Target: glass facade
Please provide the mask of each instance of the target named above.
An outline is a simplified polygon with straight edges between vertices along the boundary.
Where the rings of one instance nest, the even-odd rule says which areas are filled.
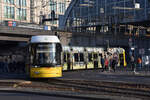
[[[23,20],[23,21],[27,20],[27,6],[26,8],[27,4],[26,0],[15,0],[17,1],[13,0],[4,0],[4,3],[6,3],[4,6],[4,18],[9,19]]]
[[[49,8],[50,12],[54,11],[55,13],[55,17],[58,18],[58,16],[64,14],[66,9],[66,0],[49,0]],[[55,21],[51,21],[50,24],[55,25],[59,24],[58,23],[58,20],[53,20]],[[51,18],[51,14],[50,13],[48,17]]]
[[[24,6],[25,8],[26,4],[26,0],[16,0],[16,4],[19,6]]]
[[[56,13],[57,9],[57,2],[53,0],[50,0],[50,8],[51,12],[53,9]]]
[[[64,26],[72,31],[83,32],[87,32],[102,33],[100,32],[109,33],[114,33],[118,31],[122,31],[122,26],[124,32],[126,27],[127,28],[130,26],[125,26],[125,24],[140,22],[144,21],[149,20],[150,16],[150,1],[148,0],[79,0],[75,1],[73,0],[72,3],[75,2],[74,6],[73,4],[72,6],[72,10],[70,10],[70,11],[67,18],[65,19],[66,21]]]
[[[59,11],[60,13],[64,13],[65,12],[66,4],[61,2],[59,4]]]
[[[2,22],[6,20],[20,21],[29,23],[31,23],[29,22],[38,24],[41,23],[42,16],[43,16],[48,19],[52,17],[51,12],[54,11],[55,13],[55,18],[57,18],[53,21],[45,22],[44,24],[51,26],[58,26],[58,21],[59,15],[63,15],[70,2],[70,0],[0,0],[0,4],[2,5],[1,9],[1,15],[0,19]]]
[[[14,7],[6,6],[4,8],[4,14],[5,18],[9,18],[14,19],[15,14]]]
[[[14,4],[14,0],[4,0],[4,3],[13,4]]]
[[[26,9],[18,8],[17,11],[17,19],[20,20],[26,20],[27,18],[27,16]]]

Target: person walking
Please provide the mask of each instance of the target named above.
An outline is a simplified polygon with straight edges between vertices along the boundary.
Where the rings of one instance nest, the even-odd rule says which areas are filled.
[[[141,57],[138,57],[137,61],[138,69],[141,70],[142,66],[142,61]]]
[[[102,55],[101,60],[102,72],[104,71],[105,67],[104,63],[105,61],[103,56]]]
[[[105,63],[104,61],[105,67],[104,69],[107,70],[109,62],[108,58],[105,58]]]
[[[108,62],[108,70],[111,71],[112,69],[112,64],[113,58],[112,53],[109,57]]]
[[[4,65],[4,72],[9,73],[10,71],[9,67],[8,60],[9,59],[5,58]]]
[[[136,72],[136,66],[134,56],[131,56],[131,65],[132,71],[134,71],[135,74]]]
[[[113,58],[112,61],[112,68],[115,73],[116,69],[117,62],[115,58]]]

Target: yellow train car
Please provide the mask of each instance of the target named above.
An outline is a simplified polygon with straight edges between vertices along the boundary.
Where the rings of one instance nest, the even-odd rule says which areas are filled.
[[[63,46],[63,70],[73,70],[84,69],[88,69],[101,68],[101,64],[100,59],[103,52],[103,48],[87,47],[75,47]]]
[[[117,57],[118,61],[117,67],[118,66],[123,66],[125,67],[127,65],[125,55],[125,50],[122,48],[109,48],[108,51],[104,51],[104,48],[100,47],[77,47],[71,46],[73,47],[67,46],[63,46],[63,70],[71,70],[88,69],[93,69],[102,68],[101,62],[101,58],[104,57],[106,57],[110,59],[112,57],[110,56]]]
[[[60,41],[57,36],[41,35],[39,36],[32,36],[32,37],[29,44],[29,64],[27,65],[28,73],[30,78],[45,78],[58,77],[62,77],[62,66],[61,57],[62,47],[60,43]]]

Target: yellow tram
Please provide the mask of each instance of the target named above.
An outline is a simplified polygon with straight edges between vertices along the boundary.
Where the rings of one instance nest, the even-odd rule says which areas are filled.
[[[45,35],[41,35],[39,36],[32,36],[32,37],[29,44],[29,63],[27,67],[28,69],[28,73],[30,78],[44,78],[57,77],[61,77],[62,75],[62,68],[61,57],[62,47],[60,43],[60,41],[57,36],[49,36]]]
[[[118,60],[118,66],[125,66],[127,65],[125,55],[125,50],[122,48],[108,48],[107,52],[106,50],[105,52],[103,47],[84,47],[66,46],[62,46],[57,36],[39,35],[41,36],[32,36],[32,37],[29,44],[29,62],[27,65],[27,71],[29,75],[30,78],[43,78],[58,77],[62,77],[62,71],[69,70],[91,69],[93,69],[102,68],[101,63],[101,58],[105,56],[109,57],[112,56],[117,56]]]
[[[103,50],[105,49],[101,47],[79,47],[71,46],[73,47],[67,46],[63,46],[63,54],[62,52],[63,58],[63,70],[68,70],[85,69],[93,69],[102,68],[101,63],[101,57],[104,56],[110,57],[111,56],[117,56],[118,60],[118,66],[124,66],[124,67],[128,64],[126,63],[125,50],[122,48],[109,48],[107,52]]]

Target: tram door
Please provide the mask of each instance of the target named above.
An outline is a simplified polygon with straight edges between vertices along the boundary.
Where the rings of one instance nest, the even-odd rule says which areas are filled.
[[[85,69],[84,58],[84,53],[82,52],[74,52],[73,57],[74,55],[73,64],[73,69]]]
[[[71,68],[71,54],[68,52],[64,52],[63,55],[63,64],[64,62],[63,66],[63,70],[71,70],[72,66]]]
[[[87,68],[89,69],[93,68],[94,64],[93,63],[93,57],[92,53],[88,53],[88,57],[87,60],[88,58]]]

